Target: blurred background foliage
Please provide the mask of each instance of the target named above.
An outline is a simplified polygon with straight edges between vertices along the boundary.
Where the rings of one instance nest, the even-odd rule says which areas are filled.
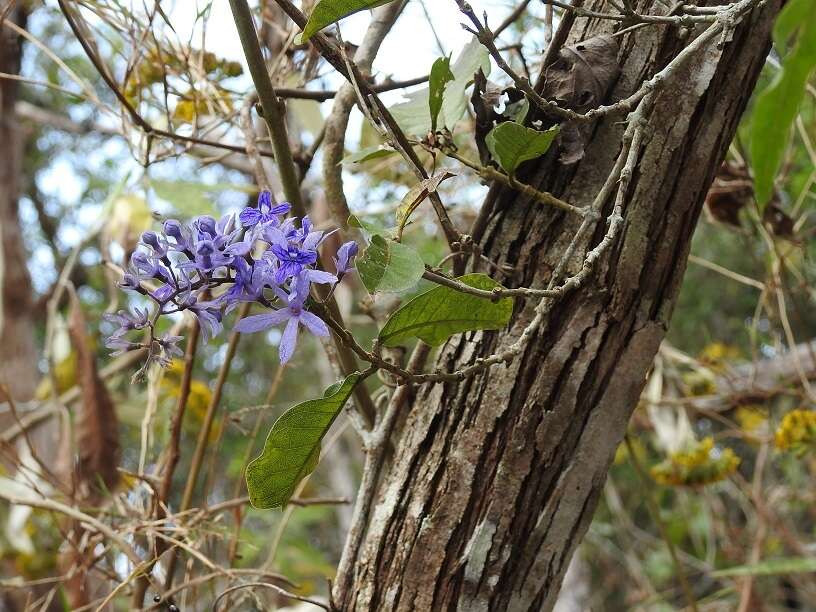
[[[751,108],[708,197],[695,237],[691,259],[669,333],[631,425],[628,444],[620,448],[591,528],[568,575],[565,591],[583,595],[587,610],[670,610],[683,605],[679,561],[701,610],[736,610],[749,592],[750,610],[813,610],[816,599],[816,425],[807,377],[816,375],[815,241],[816,91],[811,86],[801,107],[772,202],[762,213],[753,198],[747,140]],[[20,218],[36,298],[38,347],[46,348],[47,303],[60,273],[76,249],[78,263],[71,273],[101,367],[111,362],[101,338],[110,331],[100,317],[127,299],[116,288],[108,263],[121,265],[143,232],[163,218],[234,212],[257,196],[245,169],[212,151],[192,153],[162,142],[145,166],[145,142],[119,136],[119,127],[98,109],[117,105],[52,3],[31,2],[27,30],[60,58],[62,67],[33,43],[25,43],[21,74],[40,83],[21,86],[19,104],[24,142]],[[151,120],[214,139],[234,135],[246,82],[241,62],[207,51],[156,25],[166,38],[135,52],[128,46],[127,10],[103,0],[85,3],[98,13],[100,53],[118,73],[132,72],[125,94]],[[316,342],[304,343],[275,390],[277,332],[243,337],[223,389],[219,419],[210,436],[204,476],[199,482],[196,497],[211,506],[246,494],[241,473],[279,413],[293,404],[321,393],[336,378]],[[257,512],[244,504],[197,523],[189,537],[204,554],[234,568],[262,568],[287,575],[303,594],[325,593],[341,550],[352,509],[345,503]],[[122,500],[111,512],[147,512],[149,483],[136,476],[155,462],[165,444],[182,374],[179,363],[134,385],[131,366],[106,378],[120,422]],[[38,509],[24,515],[4,504],[0,509],[3,589],[16,598],[21,587],[56,574],[65,525],[57,515]],[[349,165],[346,176],[353,208],[370,223],[388,226],[412,179],[397,155]],[[170,505],[177,503],[187,479],[191,452],[226,353],[227,333],[200,346],[183,430],[180,468],[175,472]],[[353,434],[340,422],[325,445],[322,462],[297,496],[353,499],[362,455]],[[68,337],[67,310],[57,314],[50,348],[53,372],[42,352],[38,399],[66,392],[77,383],[77,355]],[[338,85],[313,67],[307,51],[294,49],[279,63],[278,84],[324,89]],[[288,106],[296,146],[304,152],[316,141],[329,106],[300,100]],[[441,186],[462,228],[471,221],[485,187],[462,175]],[[405,235],[431,265],[438,264],[446,249],[430,217],[419,216]],[[356,284],[340,290],[341,305],[364,333],[375,334],[370,303]],[[542,36],[541,10],[530,10],[505,36],[528,54]],[[184,593],[185,611],[213,598],[219,590],[214,580]],[[358,116],[349,153],[378,144],[377,137]],[[756,392],[748,382],[784,362],[786,378]],[[469,120],[453,135],[466,157],[477,158]],[[310,172],[303,183],[315,210],[323,210],[318,173]],[[772,54],[758,88],[766,87],[779,67]],[[99,100],[93,104],[66,71],[74,71]],[[808,371],[790,362],[792,343]],[[241,601],[242,609],[253,609],[252,597],[271,598],[265,592]],[[200,23],[208,19],[208,3],[198,3]],[[187,563],[188,577],[203,571]],[[408,66],[418,75],[431,66]],[[508,3],[493,2],[498,16]],[[129,609],[125,598],[115,608]]]

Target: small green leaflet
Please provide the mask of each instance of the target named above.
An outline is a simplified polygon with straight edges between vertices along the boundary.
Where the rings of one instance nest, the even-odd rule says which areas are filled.
[[[418,338],[433,346],[439,346],[454,334],[475,330],[492,330],[504,328],[509,322],[513,309],[513,298],[504,298],[496,302],[443,286],[439,286],[415,297],[393,313],[380,332],[379,339],[386,346],[391,347],[399,345],[413,338]],[[469,274],[456,279],[468,286],[488,291],[500,286],[496,281],[483,274]]]
[[[491,65],[488,51],[474,37],[463,49],[449,68],[455,78],[445,84],[442,106],[437,118],[438,125],[452,130],[465,113],[468,101],[465,91],[473,80],[475,73],[481,68],[485,75],[489,74]],[[426,87],[406,95],[408,101],[394,105],[389,109],[397,122],[406,134],[416,136],[425,136],[432,128],[430,112],[430,88]]]
[[[787,558],[769,559],[753,565],[744,565],[711,572],[710,576],[714,578],[742,576],[757,576],[788,575],[800,573],[807,573],[816,572],[816,557],[801,557],[799,558]]]
[[[256,508],[266,509],[286,506],[299,482],[314,470],[319,460],[320,443],[361,378],[359,373],[354,373],[343,381],[329,387],[321,398],[304,402],[291,408],[276,421],[268,435],[261,454],[248,464],[246,471],[246,479],[251,505]]]
[[[450,68],[450,56],[447,57],[438,58],[432,66],[429,77],[429,104],[431,123],[431,131],[436,132],[437,125],[439,114],[442,109],[446,84],[456,78]]]
[[[446,180],[455,176],[452,172],[445,170],[436,175],[423,180],[412,188],[403,198],[401,203],[396,212],[396,219],[398,224],[396,234],[397,241],[401,241],[404,229],[410,217],[423,201],[432,193],[436,191],[441,183]]]
[[[545,131],[539,131],[508,120],[498,125],[490,131],[486,138],[486,143],[492,156],[508,174],[513,174],[520,164],[526,161],[538,158],[546,152],[559,132],[557,126]]]
[[[394,149],[386,145],[375,145],[377,146],[366,147],[358,151],[343,158],[340,163],[343,165],[357,164],[382,158],[387,157],[396,153]]]
[[[295,39],[296,44],[305,43],[316,33],[328,26],[348,16],[366,9],[371,9],[388,3],[394,0],[320,0],[311,13],[303,30]]]
[[[387,292],[398,292],[410,289],[419,281],[425,270],[425,265],[420,255],[413,249],[407,246],[385,238],[378,234],[371,236],[371,242],[357,262],[357,269],[361,279],[367,290],[372,294],[378,291]]]
[[[774,30],[774,41],[780,53],[787,49],[787,53],[782,57],[781,68],[769,86],[757,96],[750,126],[750,148],[756,198],[759,204],[765,205],[773,195],[775,177],[780,167],[791,136],[791,129],[804,95],[809,76],[816,66],[816,3],[812,0],[792,0],[785,5],[778,18]]]

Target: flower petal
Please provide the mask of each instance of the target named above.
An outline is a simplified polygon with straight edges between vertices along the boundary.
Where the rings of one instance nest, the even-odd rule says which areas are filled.
[[[242,333],[253,333],[265,330],[272,326],[279,325],[290,318],[291,315],[288,309],[282,309],[273,312],[245,317],[236,324],[235,330]]]
[[[309,269],[304,271],[304,274],[310,282],[321,284],[333,284],[338,282],[338,279],[335,275],[325,271]]]
[[[268,190],[264,190],[260,192],[258,199],[258,209],[261,213],[266,214],[269,212],[272,206],[272,199],[271,194]]]
[[[317,336],[325,337],[329,335],[329,329],[324,321],[314,314],[304,310],[300,315],[300,322],[313,334]]]
[[[257,225],[260,221],[262,217],[262,213],[258,210],[254,208],[248,207],[243,209],[239,215],[239,219],[242,225],[251,227]]]
[[[287,202],[284,202],[272,207],[269,212],[269,214],[274,215],[280,215],[285,214],[289,212],[291,208],[291,204]]]
[[[281,364],[285,364],[291,357],[296,347],[298,330],[298,319],[294,317],[290,318],[282,335],[279,347],[279,356]]]
[[[280,228],[270,225],[264,229],[263,238],[272,245],[274,245],[286,250],[288,246],[288,242],[284,233]]]
[[[304,239],[302,246],[303,250],[312,250],[316,249],[324,235],[324,231],[316,231],[314,232],[310,232]]]

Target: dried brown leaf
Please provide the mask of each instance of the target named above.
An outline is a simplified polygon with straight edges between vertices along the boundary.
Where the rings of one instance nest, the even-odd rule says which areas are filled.
[[[561,107],[578,112],[585,112],[602,104],[610,87],[618,77],[620,70],[617,57],[619,49],[616,39],[608,35],[600,35],[561,49],[558,58],[546,69],[543,96],[547,99],[556,101]],[[565,164],[577,163],[583,156],[585,143],[589,135],[590,126],[567,122],[561,125],[561,154],[560,161]]]
[[[86,321],[77,297],[72,294],[69,321],[69,328],[71,339],[78,356],[77,365],[77,373],[82,399],[75,421],[75,434],[78,459],[76,467],[76,478],[78,490],[81,496],[97,494],[100,490],[111,489],[117,484],[119,477],[118,468],[120,456],[120,448],[118,434],[118,421],[112,399],[99,374],[94,353],[86,333]]]

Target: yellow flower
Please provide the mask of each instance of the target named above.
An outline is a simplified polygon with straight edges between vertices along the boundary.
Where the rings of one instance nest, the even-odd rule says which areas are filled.
[[[661,484],[676,486],[701,486],[723,480],[736,471],[740,461],[731,448],[715,449],[713,438],[707,437],[702,440],[696,441],[683,450],[672,454],[663,461],[651,468],[651,474],[655,481]]]
[[[698,360],[716,372],[722,371],[728,361],[733,361],[741,355],[738,348],[717,342],[714,342],[705,347],[698,356]]]
[[[190,432],[197,432],[204,420],[207,410],[212,399],[212,392],[206,382],[198,379],[192,379],[190,383],[190,389],[186,405],[186,414],[183,422],[185,431]],[[162,382],[162,397],[176,400],[179,396],[184,369],[184,361],[175,359],[165,370]],[[216,421],[212,426],[208,440],[213,443],[219,436],[221,428],[220,422]]]
[[[775,444],[778,449],[785,451],[791,451],[800,456],[816,448],[816,412],[805,409],[795,409],[786,414],[775,433]]]
[[[768,419],[765,411],[761,406],[753,405],[739,406],[735,412],[735,417],[741,428],[746,434],[746,438],[750,441],[757,441],[759,436],[767,433],[768,429]]]

